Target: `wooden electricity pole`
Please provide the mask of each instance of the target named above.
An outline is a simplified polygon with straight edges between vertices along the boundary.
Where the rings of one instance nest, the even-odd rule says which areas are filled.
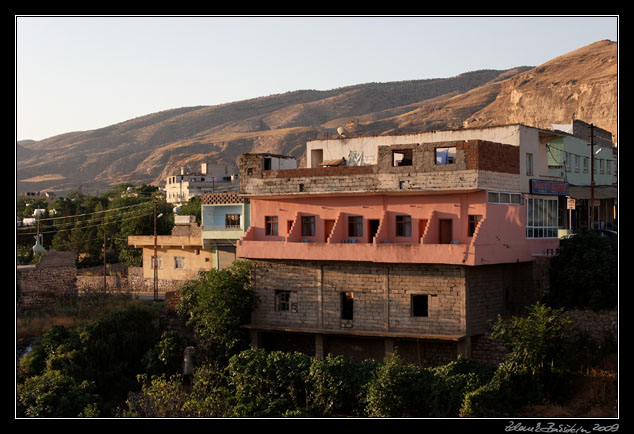
[[[158,269],[157,244],[157,202],[158,201],[154,200],[154,258],[153,262],[154,274],[154,302],[158,301],[158,283],[157,279]]]
[[[594,125],[590,123],[590,144],[591,168],[590,166],[591,172],[590,201],[590,223],[589,228],[590,230],[594,229]]]

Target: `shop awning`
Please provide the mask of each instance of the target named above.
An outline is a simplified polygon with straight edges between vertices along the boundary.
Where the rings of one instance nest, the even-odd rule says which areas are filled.
[[[613,186],[595,186],[594,191],[594,199],[609,199],[618,197],[618,188]],[[577,186],[569,185],[569,191],[570,197],[580,200],[591,199],[591,190],[590,186]]]

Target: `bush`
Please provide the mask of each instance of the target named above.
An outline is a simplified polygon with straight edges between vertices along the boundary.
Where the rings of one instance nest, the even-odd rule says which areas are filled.
[[[17,386],[17,417],[76,417],[86,415],[95,416],[99,414],[95,411],[99,398],[94,392],[94,384],[87,381],[78,382],[74,379],[56,370],[48,370],[42,374],[29,378]]]
[[[220,270],[214,269],[199,274],[199,278],[188,282],[181,287],[179,291],[180,295],[176,310],[180,317],[187,325],[192,327],[200,338],[200,344],[212,360],[220,361],[226,363],[231,356],[249,348],[249,339],[248,332],[240,326],[250,322],[251,313],[257,304],[257,297],[250,286],[251,268],[250,261],[236,261],[231,267]]]
[[[161,336],[161,340],[154,345],[144,356],[142,361],[148,375],[153,376],[158,376],[165,375],[170,376],[175,374],[182,373],[182,365],[184,357],[184,351],[188,344],[187,338],[180,333],[173,331],[166,331]]]
[[[616,307],[618,299],[618,241],[616,237],[604,237],[599,235],[594,231],[582,231],[569,238],[561,240],[559,255],[552,258],[550,269],[550,292],[544,301],[553,307],[573,307],[590,308],[594,310],[609,309]]]
[[[324,359],[315,358],[310,366],[309,379],[309,406],[312,412],[319,415],[327,415],[340,414],[361,416],[365,410],[365,395],[367,386],[372,380],[379,366],[377,362],[369,360],[360,363],[354,362],[342,356],[327,355]]]

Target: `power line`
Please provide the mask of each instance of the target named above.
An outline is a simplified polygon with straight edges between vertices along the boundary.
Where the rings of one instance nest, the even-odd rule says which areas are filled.
[[[45,218],[39,219],[40,222],[45,221],[63,219],[78,217],[84,216],[104,213],[117,211],[123,209],[142,206],[147,205],[152,203],[150,202],[143,202],[141,203],[117,208],[109,209],[101,211],[97,211],[89,213],[79,214],[67,216]]]

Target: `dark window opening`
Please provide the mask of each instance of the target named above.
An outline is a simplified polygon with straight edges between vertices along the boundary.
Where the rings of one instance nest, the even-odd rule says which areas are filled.
[[[298,310],[297,295],[296,291],[280,290],[275,290],[275,311],[297,312]]]
[[[411,297],[412,317],[428,317],[428,295],[412,295]]]
[[[348,236],[353,237],[359,237],[363,236],[362,216],[349,216],[348,219]]]
[[[225,227],[228,228],[240,228],[240,214],[226,214],[225,219]]]
[[[302,236],[314,236],[315,232],[315,217],[313,216],[303,216],[301,217],[302,227]]]
[[[468,218],[468,236],[471,237],[474,235],[476,229],[479,222],[481,221],[482,217],[481,215],[469,215]]]
[[[407,237],[411,236],[411,216],[407,215],[396,215],[396,235],[399,236]]]
[[[264,170],[271,170],[271,158],[264,158],[263,165],[264,163]]]
[[[392,151],[393,166],[411,166],[413,158],[413,153],[412,149],[405,149],[407,150]]]
[[[277,236],[278,234],[278,220],[277,216],[265,216],[265,234],[268,235]]]
[[[353,292],[341,292],[341,320],[353,320]]]

